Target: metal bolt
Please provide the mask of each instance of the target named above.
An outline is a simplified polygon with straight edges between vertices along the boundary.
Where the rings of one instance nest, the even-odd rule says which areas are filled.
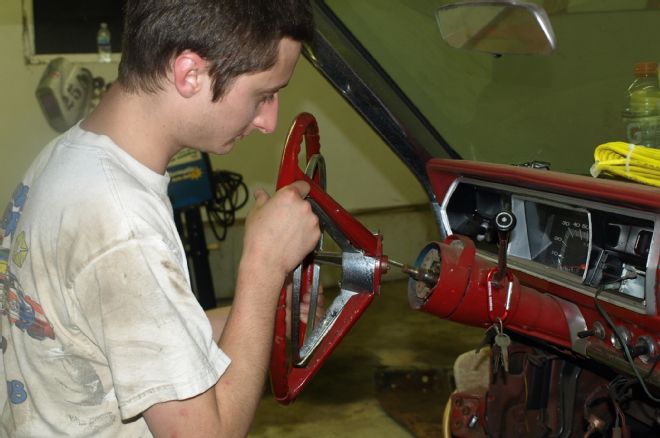
[[[596,337],[602,340],[604,340],[606,336],[605,328],[603,326],[599,321],[595,321],[593,324],[592,329],[593,330]]]

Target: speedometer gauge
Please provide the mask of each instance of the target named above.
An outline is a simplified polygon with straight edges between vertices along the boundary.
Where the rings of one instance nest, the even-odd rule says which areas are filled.
[[[591,242],[590,221],[588,212],[580,210],[571,210],[555,206],[542,204],[536,204],[537,213],[544,223],[542,231],[548,237],[544,240],[550,244],[534,259],[539,263],[583,278],[588,268]]]
[[[553,243],[551,251],[552,264],[559,270],[569,272],[577,275],[582,276],[587,268],[590,244],[589,233],[589,223],[583,221],[582,217],[574,218],[565,217],[560,220],[560,224],[556,228],[551,237]]]

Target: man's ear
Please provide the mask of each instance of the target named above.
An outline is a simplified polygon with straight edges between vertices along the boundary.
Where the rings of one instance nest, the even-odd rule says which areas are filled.
[[[207,74],[207,61],[194,52],[187,50],[176,56],[173,62],[174,84],[179,94],[187,98],[194,96],[206,82]]]

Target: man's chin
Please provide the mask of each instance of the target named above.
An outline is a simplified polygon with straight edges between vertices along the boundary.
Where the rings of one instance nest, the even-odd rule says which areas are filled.
[[[236,141],[232,141],[220,146],[212,148],[210,151],[211,152],[218,155],[223,155],[228,153],[232,151],[235,145]]]

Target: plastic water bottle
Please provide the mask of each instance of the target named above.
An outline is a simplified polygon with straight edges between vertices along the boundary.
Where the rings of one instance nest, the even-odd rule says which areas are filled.
[[[660,89],[658,75],[658,62],[644,62],[634,65],[635,78],[628,89],[627,98],[627,106],[623,112],[622,117],[628,142],[638,145],[660,148]]]
[[[97,45],[99,58],[99,62],[106,63],[111,62],[111,55],[112,51],[111,42],[111,35],[110,31],[106,22],[102,22],[97,33]]]

